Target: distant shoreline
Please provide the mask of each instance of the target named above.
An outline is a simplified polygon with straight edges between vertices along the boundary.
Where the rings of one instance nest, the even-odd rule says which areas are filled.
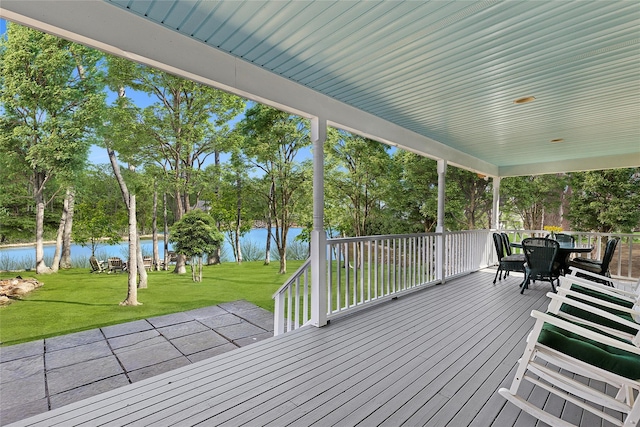
[[[0,250],[4,249],[17,248],[31,247],[35,247],[36,243],[34,241],[29,243],[20,243],[4,244],[0,244]],[[43,242],[43,245],[55,245],[56,241],[47,240]],[[153,235],[142,235],[139,239],[151,239]],[[162,234],[158,234],[158,241],[162,241]],[[120,241],[128,241],[128,237],[123,237]],[[76,244],[73,241],[71,242]]]

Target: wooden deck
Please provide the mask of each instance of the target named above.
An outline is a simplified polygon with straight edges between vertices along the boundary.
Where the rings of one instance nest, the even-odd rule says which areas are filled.
[[[522,296],[517,285],[521,279],[514,276],[493,286],[493,272],[471,274],[333,321],[324,328],[306,328],[261,342],[21,421],[15,425],[148,425],[267,426],[535,426],[535,420],[515,408],[495,392],[498,388],[510,384],[517,359],[521,356],[527,334],[533,325],[531,309],[546,310],[549,283],[536,283]],[[558,413],[578,424],[589,426],[600,425],[581,418],[583,414],[550,400]],[[532,398],[546,400],[546,394],[534,390]]]

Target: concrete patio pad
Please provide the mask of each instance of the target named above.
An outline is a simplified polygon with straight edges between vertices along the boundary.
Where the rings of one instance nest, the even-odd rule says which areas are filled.
[[[205,359],[273,336],[273,314],[246,301],[237,301],[218,305],[136,321],[0,348],[0,425],[4,425],[65,405]]]

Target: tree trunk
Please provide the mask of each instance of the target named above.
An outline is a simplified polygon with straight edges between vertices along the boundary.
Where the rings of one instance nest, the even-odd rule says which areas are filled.
[[[271,244],[272,236],[272,226],[271,205],[271,201],[274,197],[275,187],[275,183],[274,185],[273,181],[270,187],[269,198],[269,207],[267,210],[267,220],[266,218],[267,234],[266,249],[264,265],[269,265],[270,263]]]
[[[51,269],[47,267],[44,258],[44,220],[45,204],[43,195],[43,191],[46,178],[43,173],[37,172],[35,174],[34,196],[36,207],[36,263],[35,268],[36,274],[42,274],[51,273]]]
[[[163,270],[168,271],[169,258],[168,239],[169,234],[168,225],[167,199],[167,192],[163,192],[163,227],[164,234],[163,238],[164,248],[164,261]]]
[[[68,204],[66,218],[64,226],[62,246],[62,257],[60,261],[60,267],[64,269],[68,269],[72,267],[71,256],[71,238],[75,204],[75,188],[71,187],[67,189]]]
[[[137,233],[136,208],[136,199],[134,194],[129,195],[129,201],[128,205],[129,209],[129,252],[128,273],[128,291],[127,298],[119,304],[121,305],[126,306],[132,306],[141,305],[137,299],[137,285],[136,281],[137,277]]]
[[[286,256],[286,248],[283,248],[278,250],[280,257],[280,267],[279,274],[285,274],[286,272],[287,267]]]
[[[138,288],[142,289],[146,289],[148,286],[148,275],[146,270],[144,267],[144,263],[143,259],[142,250],[139,234],[136,229],[136,249],[135,256],[137,263],[137,271],[139,278],[138,284]],[[137,224],[137,218],[136,221]]]
[[[218,245],[213,253],[208,254],[207,261],[207,265],[217,265],[221,263],[221,245]],[[214,152],[214,163],[216,170],[219,175],[220,171],[220,152],[217,148]],[[214,191],[215,197],[218,199],[220,195],[219,179],[218,178]],[[217,229],[220,230],[221,226],[221,222],[217,219],[216,224]]]
[[[51,267],[51,272],[58,272],[60,265],[61,254],[63,249],[63,237],[65,226],[67,220],[68,208],[68,189],[63,202],[63,207],[56,237],[55,249]]]
[[[153,253],[152,270],[159,271],[159,256],[158,241],[157,218],[158,197],[157,190],[157,183],[154,179],[153,205],[152,212],[152,241]]]
[[[235,234],[235,242],[237,258],[237,263],[240,264],[243,260],[242,256],[242,252],[240,243],[241,223],[242,201],[241,194],[241,182],[239,178],[236,181],[236,190],[237,194],[236,211]]]

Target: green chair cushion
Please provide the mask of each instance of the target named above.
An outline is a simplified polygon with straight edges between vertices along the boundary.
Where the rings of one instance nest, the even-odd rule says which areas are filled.
[[[607,295],[597,291],[586,288],[576,284],[572,284],[570,289],[573,291],[606,301],[618,305],[628,308],[632,308],[635,303],[613,296]],[[610,309],[612,310],[606,310],[614,313],[623,313],[616,310]]]
[[[640,356],[593,340],[587,339],[579,335],[547,323],[545,323],[538,338],[538,342],[562,353],[605,370],[633,380],[640,380]],[[591,329],[584,325],[581,326]]]
[[[638,330],[621,324],[583,309],[566,304],[561,304],[560,311],[582,319],[621,331],[627,333],[634,335],[638,332]],[[634,322],[630,314],[597,306],[605,311],[611,312],[617,316],[628,321]],[[587,304],[592,305],[585,301],[581,301]]]

